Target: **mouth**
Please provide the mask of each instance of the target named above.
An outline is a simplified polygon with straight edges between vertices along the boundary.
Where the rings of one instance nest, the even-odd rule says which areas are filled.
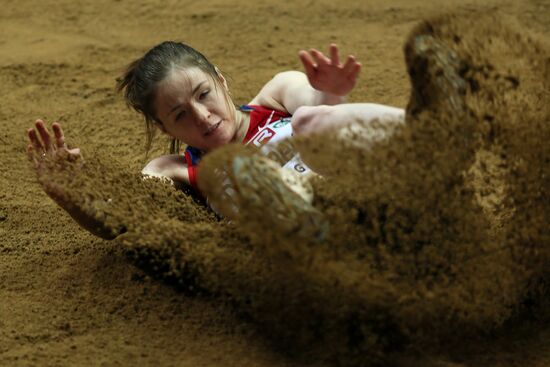
[[[222,120],[220,120],[220,121],[208,128],[208,130],[203,134],[206,136],[207,136],[211,135],[214,131],[218,129],[218,128],[222,122]]]

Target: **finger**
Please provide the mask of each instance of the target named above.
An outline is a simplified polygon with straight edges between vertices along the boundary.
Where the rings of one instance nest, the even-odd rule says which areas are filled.
[[[349,73],[350,74],[347,74],[349,79],[355,79],[359,76],[362,66],[360,63],[355,63],[355,64],[351,69]]]
[[[319,51],[315,49],[311,49],[310,52],[310,53],[315,61],[318,65],[319,66],[325,66],[329,65],[330,61],[331,60],[324,55],[324,54]]]
[[[344,73],[347,75],[351,74],[355,68],[355,65],[358,64],[354,56],[353,55],[349,55],[343,68]]]
[[[32,128],[27,130],[27,134],[29,138],[29,139],[33,146],[35,151],[38,152],[43,152],[44,150],[44,148],[42,144],[37,135],[36,131]]]
[[[36,165],[38,164],[38,160],[36,156],[36,152],[32,144],[29,144],[27,147],[27,155],[29,159],[30,162],[35,164]]]
[[[49,152],[53,150],[50,133],[48,131],[43,121],[41,120],[37,120],[35,124],[36,128],[37,129],[41,139],[42,139],[43,146],[46,151]]]
[[[57,148],[66,148],[64,133],[63,132],[60,124],[56,122],[52,123],[52,127],[54,134]]]
[[[309,77],[314,75],[316,71],[316,66],[317,66],[314,61],[310,54],[306,51],[300,51],[299,53],[299,57],[304,67],[306,74]]]
[[[340,64],[339,57],[339,52],[338,47],[335,43],[331,44],[329,49],[330,55],[331,64],[337,66]]]

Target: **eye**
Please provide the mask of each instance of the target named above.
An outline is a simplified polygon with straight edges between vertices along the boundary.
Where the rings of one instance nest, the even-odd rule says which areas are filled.
[[[210,92],[210,90],[207,90],[203,92],[199,95],[199,99],[201,100],[207,97]]]

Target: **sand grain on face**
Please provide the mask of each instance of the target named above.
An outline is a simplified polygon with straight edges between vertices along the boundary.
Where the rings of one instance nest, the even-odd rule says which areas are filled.
[[[436,17],[414,26],[432,8],[427,5],[396,5],[391,10],[379,4],[309,8],[311,22],[305,24],[295,15],[304,13],[303,5],[213,8],[206,4],[177,9],[145,2],[124,7],[114,4],[85,5],[75,12],[75,4],[64,3],[40,19],[42,30],[50,20],[59,25],[55,32],[73,32],[75,46],[66,56],[43,54],[33,62],[32,55],[0,69],[2,104],[0,118],[13,122],[0,137],[4,176],[0,177],[0,232],[5,240],[0,246],[1,312],[0,364],[143,364],[172,365],[176,360],[195,365],[389,365],[542,365],[546,362],[548,331],[534,323],[547,324],[549,246],[547,225],[550,57],[547,44],[512,22],[489,14],[472,19],[470,11],[483,12],[479,4],[465,4],[466,15]],[[244,195],[242,217],[228,225],[187,195],[157,180],[143,180],[138,172],[143,164],[140,118],[126,111],[109,90],[121,66],[158,41],[142,28],[147,25],[165,39],[182,36],[152,18],[181,23],[188,41],[235,75],[236,102],[246,102],[253,90],[280,69],[297,68],[294,51],[312,41],[319,48],[332,38],[366,59],[369,89],[360,84],[351,99],[407,105],[407,124],[391,141],[378,143],[365,152],[354,144],[337,156],[319,148],[332,144],[330,135],[302,142],[323,160],[335,160],[335,176],[313,182],[316,195],[312,207],[276,202]],[[84,148],[85,165],[67,165],[59,171],[57,162],[50,162],[53,174],[40,184],[56,185],[75,204],[109,231],[122,233],[117,241],[105,242],[86,234],[44,196],[24,164],[21,133],[33,117],[60,118],[71,142]],[[230,146],[204,161],[206,172],[232,162],[232,157],[252,154]],[[97,6],[110,7],[109,15],[102,19],[118,30],[111,39],[93,38],[108,31],[96,20]],[[265,217],[279,207],[288,207],[299,226]],[[46,33],[43,40],[20,38],[20,42],[46,44],[59,52],[62,37]],[[21,3],[18,8],[7,6],[7,35],[29,4]],[[256,69],[242,75],[242,59],[233,59],[235,46],[248,53]],[[226,26],[242,27],[243,14],[235,14],[237,8],[247,14],[243,34],[222,42]],[[270,40],[258,41],[255,23],[271,29]],[[306,229],[324,221],[330,224],[325,237]],[[350,18],[346,24],[334,25],[331,10]],[[406,73],[412,78],[411,98],[407,96]],[[6,38],[0,47],[23,47]],[[404,39],[406,66],[399,60]],[[504,14],[517,8],[499,3]],[[163,150],[158,141],[153,155]],[[316,39],[296,37],[303,32]],[[286,21],[274,21],[268,13]]]

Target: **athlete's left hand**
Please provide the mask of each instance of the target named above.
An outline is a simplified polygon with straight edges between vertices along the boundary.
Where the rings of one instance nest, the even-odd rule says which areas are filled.
[[[320,91],[339,96],[345,96],[354,88],[356,81],[361,69],[361,64],[357,61],[353,55],[348,55],[346,62],[342,64],[339,59],[338,46],[335,44],[331,44],[329,50],[330,54],[330,58],[326,56],[321,52],[315,49],[308,51],[300,50],[299,55],[300,59],[305,68],[305,72],[312,87]]]

